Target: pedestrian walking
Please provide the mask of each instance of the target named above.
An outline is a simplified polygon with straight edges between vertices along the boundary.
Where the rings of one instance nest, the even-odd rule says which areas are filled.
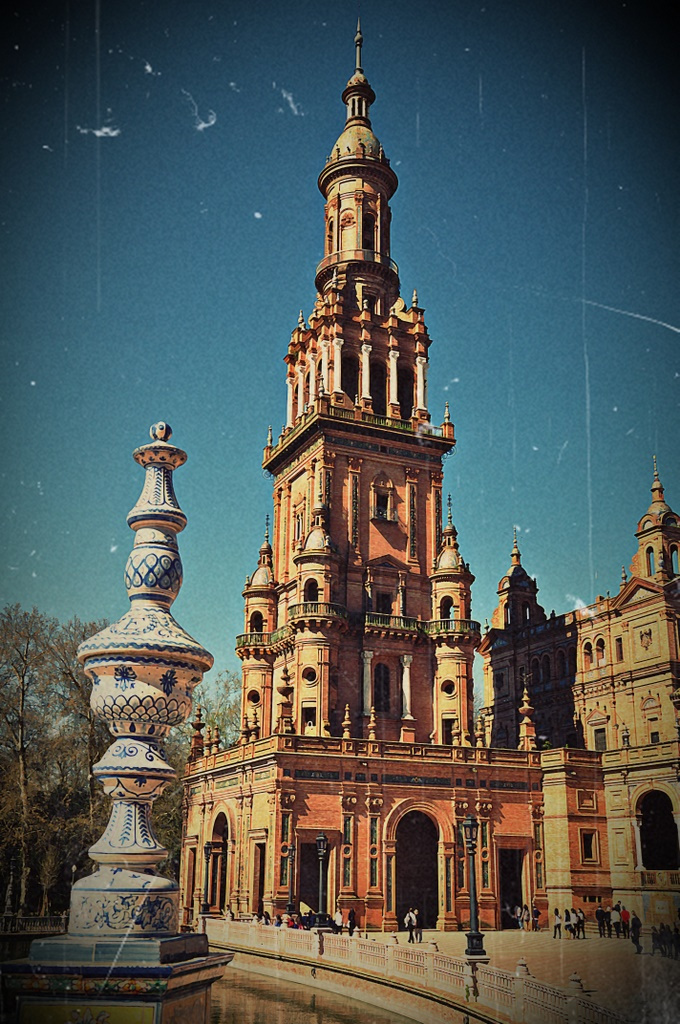
[[[612,937],[612,928],[611,911],[611,907],[608,905],[605,909],[604,915],[605,917],[605,926],[607,933],[607,937],[610,938]]]
[[[540,929],[539,921],[540,917],[540,912],[534,903],[532,910],[533,931],[537,933]]]
[[[416,908],[414,911],[415,922],[414,927],[414,938],[416,942],[421,943],[422,941],[422,919],[420,911]]]
[[[562,919],[560,914],[558,908],[554,908],[554,919],[553,938],[561,938],[561,931]]]
[[[525,931],[530,931],[531,912],[530,912],[527,904],[524,904],[522,911],[522,926]]]
[[[334,917],[334,932],[337,934],[341,934],[343,929],[343,920],[341,908],[337,907]]]
[[[571,915],[569,909],[565,909],[564,916],[564,924],[565,930],[572,939],[573,937],[573,927],[571,919]]]
[[[577,937],[581,937],[585,940],[585,925],[586,921],[585,914],[582,908],[579,908],[577,912]]]
[[[516,905],[514,912],[514,916],[517,927],[520,929],[522,928],[522,908],[520,905]]]
[[[626,939],[629,938],[630,930],[630,913],[625,906],[622,905],[620,913],[621,915],[621,924],[623,937]]]
[[[642,945],[640,944],[641,922],[634,910],[631,912],[630,929],[630,934],[631,940],[635,946],[637,954],[641,954],[643,949]]]
[[[408,931],[409,935],[408,942],[413,944],[414,940],[415,916],[412,908],[409,908],[404,920],[404,924]]]
[[[348,914],[348,922],[347,920],[349,936],[352,937],[356,927],[356,916],[354,908],[351,908]]]

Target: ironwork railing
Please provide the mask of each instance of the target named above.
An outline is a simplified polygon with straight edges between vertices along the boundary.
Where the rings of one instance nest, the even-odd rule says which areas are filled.
[[[431,636],[444,634],[473,633],[479,633],[481,630],[480,623],[473,620],[455,619],[436,619],[421,623],[424,632]]]
[[[365,626],[369,626],[400,630],[417,630],[420,624],[418,619],[410,617],[400,616],[394,616],[390,614],[371,612],[366,612],[363,617]]]
[[[270,644],[272,634],[268,632],[250,632],[236,636],[236,648],[237,650],[243,647],[266,646]]]

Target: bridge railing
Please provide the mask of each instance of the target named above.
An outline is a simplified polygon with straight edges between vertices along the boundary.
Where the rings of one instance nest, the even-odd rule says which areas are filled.
[[[274,927],[207,916],[203,919],[210,943],[220,948],[264,955],[275,955],[278,959],[330,965],[352,977],[358,976],[402,986],[406,980],[415,995],[448,997],[455,1004],[477,1004],[494,1012],[494,1019],[519,1024],[627,1024],[626,1020],[615,1012],[595,1003],[586,995],[579,977],[573,973],[566,988],[543,983],[531,975],[524,960],[520,959],[514,974],[471,959],[448,956],[439,951],[435,942],[427,942],[415,948],[399,943],[396,935],[385,936],[385,941],[362,936],[358,932],[352,937],[313,930],[307,931],[284,927]]]

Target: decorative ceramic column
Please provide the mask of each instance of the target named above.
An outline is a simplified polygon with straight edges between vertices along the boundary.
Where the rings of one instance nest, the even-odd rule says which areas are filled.
[[[170,730],[190,717],[192,692],[213,663],[213,657],[175,621],[169,610],[182,584],[182,568],[176,536],[187,523],[173,491],[173,471],[187,460],[184,452],[168,442],[172,432],[165,422],[151,427],[151,442],[136,449],[133,456],[146,472],[143,490],[127,521],[137,536],[124,573],[131,608],[117,621],[81,644],[77,655],[92,683],[91,708],[106,724],[115,739],[92,771],[114,803],[104,835],[88,850],[98,869],[72,886],[68,934],[33,940],[27,961],[14,972],[11,985],[17,997],[17,1021],[138,1020],[141,997],[146,1019],[165,1024],[177,1020],[207,1024],[210,1017],[210,988],[234,953],[210,953],[206,932],[178,933],[179,889],[175,880],[156,873],[157,864],[168,856],[154,833],[151,817],[152,804],[177,774],[165,758],[164,744]],[[204,754],[200,733],[190,757]]]
[[[390,349],[388,353],[389,361],[389,403],[392,405],[398,405],[398,384],[397,365],[399,357],[399,352],[395,349]]]
[[[335,336],[333,339],[333,390],[335,394],[342,394],[342,349],[344,342],[342,337]]]
[[[288,376],[286,380],[287,392],[286,415],[286,427],[288,428],[292,427],[294,418],[294,400],[295,384],[293,376]]]
[[[417,356],[415,361],[416,363],[416,408],[419,410],[426,410],[426,385],[425,374],[426,358],[423,356]]]
[[[409,719],[413,717],[411,711],[411,688],[410,669],[413,659],[413,655],[401,655],[401,661],[403,669],[402,680],[402,708],[403,706],[402,718]]]
[[[372,350],[372,346],[367,343],[361,344],[361,365],[362,373],[361,396],[363,400],[371,400],[370,371],[370,354]]]
[[[171,728],[184,722],[191,712],[191,693],[213,663],[213,657],[178,625],[169,611],[182,584],[182,568],[176,536],[186,525],[186,518],[175,497],[172,472],[186,461],[186,453],[169,443],[171,428],[163,422],[151,427],[152,442],[135,449],[134,458],[146,471],[144,490],[126,520],[137,536],[125,570],[125,582],[131,607],[122,618],[80,645],[78,657],[92,682],[91,706],[95,714],[107,724],[115,739],[92,771],[114,803],[105,833],[88,851],[99,869],[76,882],[72,890],[69,935],[107,937],[159,937],[177,934],[178,927],[178,883],[155,873],[156,865],[168,855],[154,834],[151,816],[152,805],[177,774],[165,758],[163,744]]]

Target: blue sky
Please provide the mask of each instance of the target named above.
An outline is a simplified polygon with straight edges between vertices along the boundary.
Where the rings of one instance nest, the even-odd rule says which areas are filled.
[[[5,16],[2,91],[2,380],[1,598],[63,617],[116,619],[127,608],[122,571],[133,539],[124,518],[138,496],[143,474],[130,457],[155,420],[166,419],[190,460],[176,474],[176,491],[190,522],[180,541],[186,576],[175,617],[215,654],[217,667],[237,668],[232,639],[242,628],[242,582],[255,565],[272,490],[259,465],[269,423],[277,435],[285,414],[284,356],[299,310],[310,313],[323,239],[323,203],[315,181],[345,120],[340,94],[353,68],[356,4],[262,4],[123,0],[118,3],[33,3]],[[412,3],[363,2],[364,68],[377,94],[372,123],[401,181],[393,202],[393,249],[406,299],[417,288],[432,338],[429,401],[435,423],[449,400],[459,446],[444,468],[463,554],[475,574],[473,615],[490,619],[517,525],[524,565],[537,579],[543,604],[560,612],[615,588],[635,549],[634,526],[649,502],[654,452],[670,504],[680,511],[678,71],[668,4],[552,2]]]

